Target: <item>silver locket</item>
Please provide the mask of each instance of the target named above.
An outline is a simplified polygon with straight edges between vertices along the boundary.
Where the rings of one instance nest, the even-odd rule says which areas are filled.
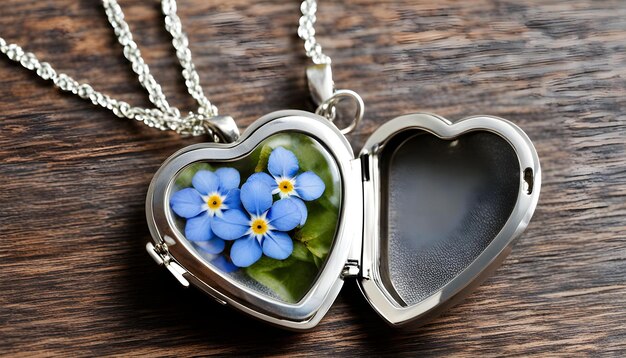
[[[204,143],[186,147],[168,158],[151,181],[146,203],[147,219],[154,243],[147,243],[147,250],[157,262],[164,265],[184,286],[196,286],[222,304],[231,306],[256,318],[287,329],[304,330],[316,326],[334,302],[346,279],[356,279],[364,297],[384,320],[395,327],[413,321],[422,322],[464,296],[500,264],[509,252],[514,241],[526,227],[537,204],[541,182],[540,166],[536,151],[526,134],[511,122],[491,116],[470,117],[454,123],[436,115],[420,113],[401,116],[384,124],[370,137],[357,158],[346,139],[330,121],[313,113],[289,110],[271,113],[254,122],[236,142],[226,144]],[[263,165],[266,155],[279,147],[292,151],[300,162],[301,170],[316,171],[326,184],[322,203],[306,202],[309,216],[305,224],[289,232],[294,244],[293,254],[283,261],[265,257],[249,267],[223,269],[235,254],[227,250],[233,241],[226,241],[226,248],[219,254],[206,254],[201,243],[189,241],[185,236],[186,221],[172,210],[171,197],[189,184],[189,178],[200,170],[213,170],[223,167],[237,167],[243,183],[251,173],[268,170]]]

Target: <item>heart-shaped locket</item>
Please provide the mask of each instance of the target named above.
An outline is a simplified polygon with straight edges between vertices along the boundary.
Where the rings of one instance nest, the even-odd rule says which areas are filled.
[[[455,301],[485,278],[506,257],[515,238],[525,229],[536,206],[541,182],[539,161],[532,143],[520,129],[506,120],[485,116],[467,118],[453,123],[432,114],[415,114],[399,117],[383,125],[370,138],[357,158],[346,139],[334,125],[319,115],[300,111],[281,111],[266,115],[251,125],[237,142],[226,144],[205,143],[184,148],[166,160],[151,182],[146,203],[147,219],[154,242],[147,245],[148,251],[157,262],[165,265],[184,286],[195,285],[220,302],[275,325],[297,330],[313,328],[323,317],[339,293],[345,278],[356,278],[368,302],[390,324],[397,325],[416,320],[422,321]]]

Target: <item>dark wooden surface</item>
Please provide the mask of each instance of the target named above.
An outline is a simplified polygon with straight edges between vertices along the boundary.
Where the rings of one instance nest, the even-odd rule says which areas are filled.
[[[436,112],[452,119],[487,113],[514,120],[534,141],[544,168],[542,194],[534,219],[503,267],[468,299],[422,329],[390,331],[369,307],[353,285],[348,285],[322,323],[310,333],[296,334],[270,328],[217,305],[194,289],[183,290],[167,271],[156,266],[143,250],[149,235],[144,218],[144,199],[148,183],[161,162],[174,151],[201,139],[184,139],[120,119],[81,100],[58,92],[7,60],[0,61],[0,353],[8,355],[208,355],[383,354],[485,356],[508,355],[626,355],[626,3],[622,1],[512,1],[353,0],[321,2],[318,36],[333,59],[337,86],[357,90],[365,99],[367,111],[364,125],[350,139],[356,149],[378,125],[395,116],[414,111]],[[285,108],[308,109],[300,41],[294,35],[299,5],[297,1],[180,0],[180,11],[208,97],[244,127],[264,113]],[[138,105],[148,103],[124,60],[97,0],[3,0],[0,6],[0,35],[33,51],[62,71],[93,84],[95,88]],[[190,109],[193,104],[185,91],[156,0],[120,0],[151,69],[175,105]]]

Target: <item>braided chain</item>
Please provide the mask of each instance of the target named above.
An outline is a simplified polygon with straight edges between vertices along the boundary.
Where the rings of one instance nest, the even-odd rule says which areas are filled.
[[[27,69],[34,72],[42,79],[52,82],[54,86],[65,92],[69,92],[89,101],[93,104],[112,111],[116,116],[140,121],[148,126],[162,130],[171,130],[180,134],[197,136],[207,134],[216,142],[219,138],[211,127],[205,123],[218,115],[218,110],[205,96],[200,83],[199,76],[193,63],[188,39],[182,29],[182,23],[176,12],[177,8],[176,0],[162,0],[162,10],[165,17],[165,27],[172,37],[172,44],[176,51],[176,55],[182,68],[182,74],[189,93],[197,102],[199,106],[196,113],[192,112],[183,117],[178,108],[169,105],[160,85],[152,75],[142,56],[137,44],[134,40],[129,26],[124,19],[124,13],[116,0],[102,0],[107,18],[113,29],[118,41],[123,47],[124,56],[129,62],[141,85],[147,91],[150,102],[157,108],[132,107],[129,103],[116,99],[93,89],[88,83],[81,83],[64,73],[57,73],[49,63],[40,61],[33,53],[24,51],[19,45],[8,43],[0,36],[0,52]],[[331,58],[323,54],[321,45],[316,42],[314,25],[316,21],[317,0],[304,0],[301,5],[302,16],[299,21],[298,34],[304,41],[306,55],[312,59],[315,64],[330,64]]]
[[[317,0],[304,0],[301,4],[300,8],[302,15],[299,20],[298,35],[304,42],[304,48],[307,56],[316,64],[331,64],[331,58],[322,52],[322,46],[316,41],[315,34],[315,30],[314,26],[316,21],[317,4]]]
[[[138,46],[134,40],[128,24],[124,19],[124,13],[116,0],[104,0],[103,4],[107,18],[114,31],[119,43],[123,46],[123,53],[126,59],[130,62],[132,70],[137,74],[139,82],[148,93],[150,102],[163,112],[169,113],[174,116],[181,116],[177,110],[170,107],[163,92],[161,87],[150,72],[149,66],[145,63]]]
[[[195,136],[208,134],[212,140],[217,141],[220,139],[205,122],[218,114],[216,107],[212,105],[204,95],[199,83],[199,77],[191,61],[191,54],[187,46],[188,42],[187,38],[182,31],[182,26],[176,13],[175,0],[162,0],[168,30],[171,34],[189,91],[200,105],[200,109],[195,113],[191,112],[186,116],[182,116],[177,108],[170,106],[159,84],[150,73],[148,65],[144,62],[137,44],[133,41],[132,34],[128,25],[125,21],[123,12],[116,0],[103,0],[103,5],[108,19],[120,43],[124,49],[124,55],[129,61],[141,84],[148,91],[149,99],[157,108],[148,108],[134,107],[126,102],[116,99],[95,90],[88,83],[81,83],[64,73],[57,73],[49,63],[39,61],[33,53],[24,51],[18,44],[9,44],[0,36],[0,52],[4,54],[11,60],[20,64],[25,68],[34,72],[41,78],[47,81],[51,81],[56,87],[65,92],[69,92],[89,101],[93,104],[111,110],[117,117],[137,120],[142,122],[148,126],[162,130],[171,130],[183,135],[190,135]]]
[[[189,43],[188,38],[182,30],[182,23],[176,12],[177,5],[175,0],[162,0],[162,10],[165,15],[165,26],[167,30],[172,36],[172,44],[176,51],[176,55],[183,69],[182,73],[189,93],[199,104],[198,113],[212,117],[218,115],[217,107],[211,104],[205,95],[200,84],[199,76],[192,61],[192,54],[188,47]]]

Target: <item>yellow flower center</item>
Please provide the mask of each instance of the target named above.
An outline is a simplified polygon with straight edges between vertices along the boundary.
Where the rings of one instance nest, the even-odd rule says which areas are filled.
[[[288,194],[292,192],[294,188],[293,185],[293,184],[290,180],[286,179],[284,179],[278,183],[278,187],[281,193],[286,194]]]
[[[207,203],[208,207],[212,210],[216,210],[220,208],[222,204],[222,198],[221,196],[217,194],[213,194],[207,198]]]
[[[258,219],[253,220],[251,224],[251,228],[252,232],[256,235],[264,235],[268,230],[268,225],[266,220],[261,218],[256,218]]]

